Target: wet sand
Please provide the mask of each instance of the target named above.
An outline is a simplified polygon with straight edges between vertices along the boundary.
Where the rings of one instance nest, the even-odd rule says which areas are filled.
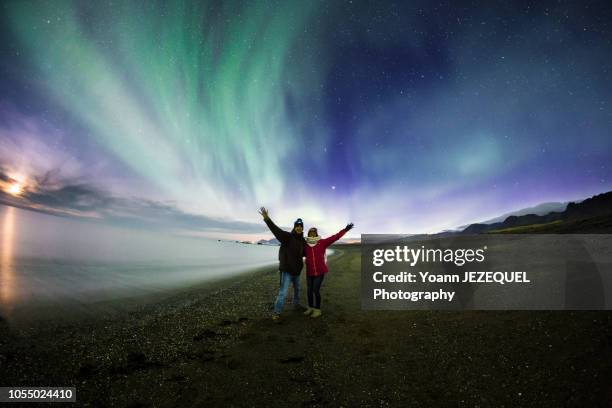
[[[335,254],[329,258],[330,272],[323,283],[323,316],[317,320],[305,317],[299,312],[286,310],[279,325],[270,320],[270,308],[278,286],[278,271],[269,268],[219,283],[173,292],[145,301],[131,298],[120,305],[99,305],[86,315],[42,318],[20,326],[0,321],[0,369],[3,386],[77,386],[77,404],[72,406],[168,407],[181,406],[473,406],[604,407],[612,403],[612,312],[480,312],[362,311],[360,305],[360,260],[358,247],[337,245]]]

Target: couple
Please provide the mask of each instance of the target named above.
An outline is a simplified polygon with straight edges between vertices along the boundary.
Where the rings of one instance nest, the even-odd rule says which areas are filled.
[[[299,306],[300,275],[303,265],[303,257],[306,257],[307,277],[308,309],[303,313],[317,319],[321,314],[321,301],[320,290],[323,279],[328,270],[325,260],[326,248],[339,239],[348,231],[353,228],[352,222],[338,233],[327,238],[321,239],[316,228],[310,228],[306,240],[303,235],[303,222],[301,218],[297,219],[291,232],[284,231],[272,222],[265,207],[261,207],[259,212],[272,233],[280,243],[279,256],[280,288],[274,306],[273,320],[278,321],[284,305],[285,299],[290,283],[293,283],[294,291],[293,302],[294,306]]]

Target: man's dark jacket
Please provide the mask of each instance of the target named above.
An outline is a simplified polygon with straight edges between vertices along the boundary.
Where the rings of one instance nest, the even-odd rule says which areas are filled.
[[[283,272],[287,272],[293,275],[299,275],[303,267],[303,246],[305,241],[303,235],[296,233],[294,229],[290,232],[284,231],[274,224],[270,218],[266,218],[265,221],[267,225],[276,238],[280,242],[279,255],[279,271]]]

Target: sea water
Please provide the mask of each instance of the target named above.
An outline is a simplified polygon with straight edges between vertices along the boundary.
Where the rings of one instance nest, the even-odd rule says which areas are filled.
[[[277,263],[278,247],[248,244],[197,237],[191,237],[165,231],[129,228],[38,213],[0,205],[0,315],[9,318],[18,310],[33,304],[46,304],[50,307],[64,303],[79,305],[125,297],[143,295],[239,275],[256,268]]]

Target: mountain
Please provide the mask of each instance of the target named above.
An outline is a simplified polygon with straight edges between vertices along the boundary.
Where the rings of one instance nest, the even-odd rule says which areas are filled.
[[[594,218],[599,218],[596,224],[602,226],[608,223],[602,218],[612,217],[612,191],[600,194],[579,202],[569,202],[564,211],[553,211],[543,215],[535,214],[513,215],[507,217],[501,222],[495,222],[490,224],[484,223],[479,223],[471,224],[460,233],[465,234],[476,234],[490,232],[510,232],[517,231],[517,228],[541,225],[555,223],[555,231],[560,229],[559,223],[565,223]],[[539,232],[544,232],[540,227]],[[544,206],[551,203],[545,203]],[[580,225],[587,225],[583,223]],[[521,231],[526,229],[522,228]],[[560,228],[565,231],[566,229]]]
[[[256,242],[258,243],[255,244],[260,245],[280,245],[280,242],[275,238],[271,238],[273,239],[266,240],[262,239]]]
[[[612,214],[612,191],[606,193],[600,194],[587,199],[579,203],[569,203],[564,213],[564,219],[569,220],[573,220],[582,219]]]
[[[546,215],[552,212],[561,212],[565,210],[569,202],[548,202],[525,208],[507,213],[504,214],[491,219],[479,222],[479,224],[491,224],[499,222],[503,222],[507,218],[511,216],[521,216],[530,214],[541,215]]]

